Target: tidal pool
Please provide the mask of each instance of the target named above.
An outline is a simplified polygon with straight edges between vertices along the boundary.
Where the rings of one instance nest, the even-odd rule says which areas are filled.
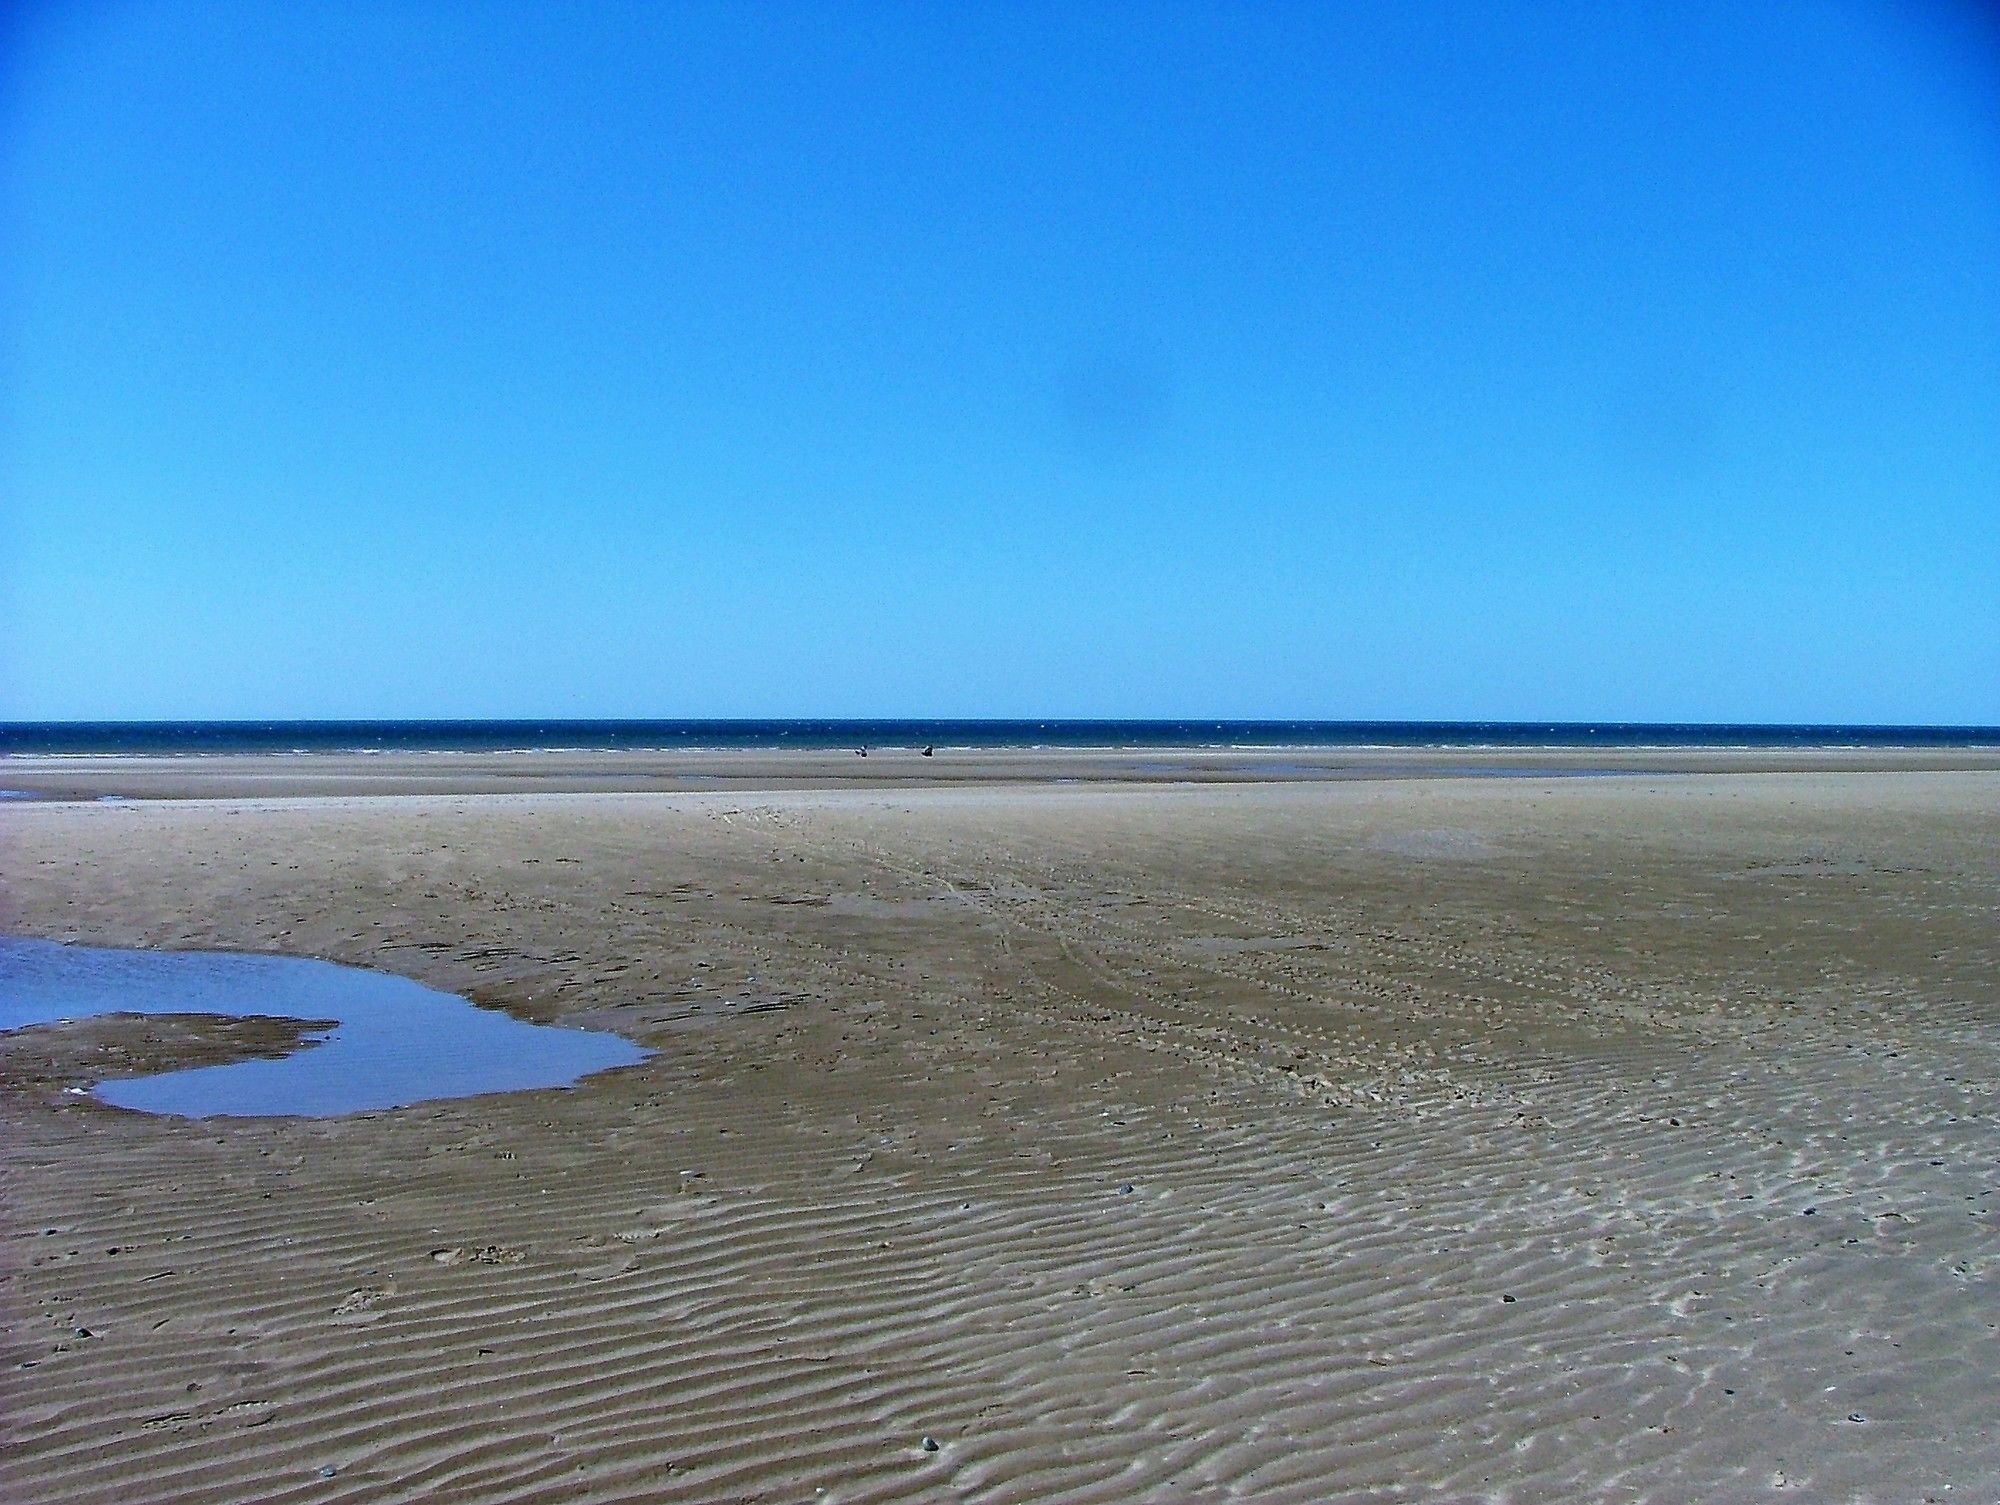
[[[107,1015],[191,1014],[335,1021],[333,1028],[309,1034],[297,1050],[279,1059],[261,1059],[105,1081],[93,1089],[94,1097],[118,1107],[178,1116],[332,1116],[487,1093],[567,1086],[594,1072],[636,1063],[651,1053],[615,1034],[531,1024],[394,975],[304,958],[98,948],[0,936],[0,1031]]]

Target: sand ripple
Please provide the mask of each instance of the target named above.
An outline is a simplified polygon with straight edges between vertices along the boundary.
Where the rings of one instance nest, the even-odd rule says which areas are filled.
[[[1685,782],[1666,790],[1528,786],[624,800],[14,811],[5,871],[24,927],[125,942],[294,945],[477,990],[538,1017],[617,1020],[663,1055],[582,1089],[336,1120],[213,1127],[145,1120],[60,1096],[105,1040],[16,1042],[3,1052],[5,1325],[0,1493],[19,1501],[1256,1500],[1992,1498],[2000,1481],[1993,1084],[2000,1081],[1994,784],[1966,780]],[[1400,833],[1476,832],[1482,860],[1416,861]],[[1788,860],[1833,825],[1862,869],[1822,876]]]

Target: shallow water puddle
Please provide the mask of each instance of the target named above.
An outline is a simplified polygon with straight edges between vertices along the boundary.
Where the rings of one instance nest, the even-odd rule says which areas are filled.
[[[298,1050],[279,1059],[251,1060],[102,1082],[92,1095],[114,1106],[177,1116],[330,1116],[487,1093],[567,1086],[595,1072],[638,1062],[650,1053],[615,1034],[531,1024],[394,975],[304,958],[95,948],[0,936],[0,1031],[116,1014],[196,1014],[336,1021],[331,1030],[310,1034]]]

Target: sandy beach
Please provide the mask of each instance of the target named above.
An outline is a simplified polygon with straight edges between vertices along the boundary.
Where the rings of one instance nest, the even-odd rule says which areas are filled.
[[[576,1086],[325,1120],[183,1121],[113,1110],[64,1090],[121,1073],[286,1049],[294,1026],[129,1018],[0,1035],[0,1498],[23,1502],[351,1501],[1990,1500],[2000,1496],[2000,754],[1955,752],[1364,753],[628,755],[6,760],[0,814],[0,932],[101,944],[289,953],[390,970],[530,1019],[615,1029],[656,1054]]]

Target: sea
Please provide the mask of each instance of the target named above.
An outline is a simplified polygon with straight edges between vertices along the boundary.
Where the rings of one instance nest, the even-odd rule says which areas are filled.
[[[0,722],[0,754],[153,755],[723,749],[825,749],[858,747],[1224,749],[1272,747],[1507,748],[1735,748],[2000,747],[2000,727],[1704,723],[1173,719],[891,719],[629,719],[136,721]]]

